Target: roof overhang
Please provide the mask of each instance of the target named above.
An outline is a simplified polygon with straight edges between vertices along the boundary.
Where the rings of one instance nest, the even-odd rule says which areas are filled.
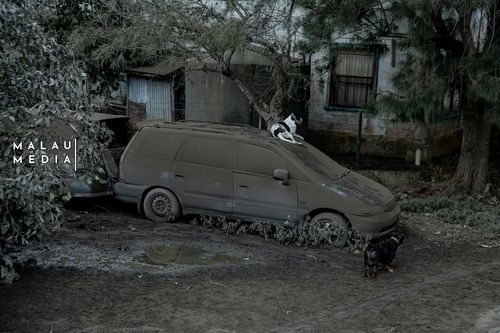
[[[159,78],[164,78],[172,76],[176,72],[180,69],[184,67],[184,63],[162,63],[154,66],[138,67],[129,67],[125,68],[125,72],[128,74],[139,76]]]

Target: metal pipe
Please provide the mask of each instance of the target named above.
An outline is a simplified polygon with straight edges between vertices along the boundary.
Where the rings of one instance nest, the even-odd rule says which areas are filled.
[[[363,111],[361,108],[358,113],[358,127],[357,138],[356,157],[356,169],[359,170],[360,166],[360,158],[361,146],[362,126],[362,117]]]

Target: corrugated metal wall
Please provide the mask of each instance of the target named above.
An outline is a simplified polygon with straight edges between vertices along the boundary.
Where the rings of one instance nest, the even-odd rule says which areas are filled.
[[[128,75],[127,79],[128,83],[128,100],[138,103],[144,103],[146,106],[147,119],[162,119],[166,121],[172,121],[171,96],[171,82],[165,79],[161,80],[142,77],[132,75]]]

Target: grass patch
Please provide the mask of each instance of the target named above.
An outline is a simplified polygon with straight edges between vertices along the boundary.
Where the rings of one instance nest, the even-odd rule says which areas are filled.
[[[405,199],[400,201],[401,209],[405,211],[424,214],[429,214],[446,223],[472,226],[483,227],[492,232],[500,233],[500,204],[495,197],[475,197],[468,195],[459,195],[451,197],[435,196],[420,198]]]

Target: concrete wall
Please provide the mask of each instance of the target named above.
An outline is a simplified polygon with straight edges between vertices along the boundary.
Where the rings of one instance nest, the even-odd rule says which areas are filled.
[[[248,124],[252,124],[252,109],[247,99],[233,81],[217,72],[214,60],[208,57],[201,62],[194,60],[187,64],[185,70],[185,95],[186,99],[185,108],[185,119],[188,120],[218,122],[228,122]],[[255,52],[247,50],[233,55],[231,62],[231,69],[243,82],[247,82],[251,88],[257,87],[259,82],[265,81],[269,80],[270,74],[262,76],[262,69],[269,65],[269,60],[261,55]],[[253,72],[251,66],[260,68],[260,73],[257,75]]]
[[[362,122],[362,154],[413,159],[416,149],[420,149],[424,161],[457,149],[460,144],[460,123],[457,119],[430,125],[397,122],[387,116],[373,115],[364,114]],[[329,154],[354,152],[356,148],[359,113],[328,110],[324,109],[328,102],[328,96],[330,75],[328,71],[321,72],[319,68],[324,64],[324,54],[318,53],[311,58],[311,95],[309,110],[309,131],[308,140],[312,143],[324,148]],[[392,78],[399,68],[401,62],[405,56],[404,51],[399,46],[396,39],[394,43],[388,38],[382,41],[386,47],[385,52],[380,56],[377,74],[377,93],[394,92],[395,88],[392,82]],[[395,66],[392,66],[391,59],[394,54]],[[396,47],[393,52],[392,47]]]
[[[204,70],[202,66],[194,64],[185,70],[185,96],[186,100],[185,107],[185,119],[188,120],[218,122],[233,122],[249,124],[251,120],[251,108],[246,98],[233,81],[228,78],[223,76],[216,72],[208,71]]]

